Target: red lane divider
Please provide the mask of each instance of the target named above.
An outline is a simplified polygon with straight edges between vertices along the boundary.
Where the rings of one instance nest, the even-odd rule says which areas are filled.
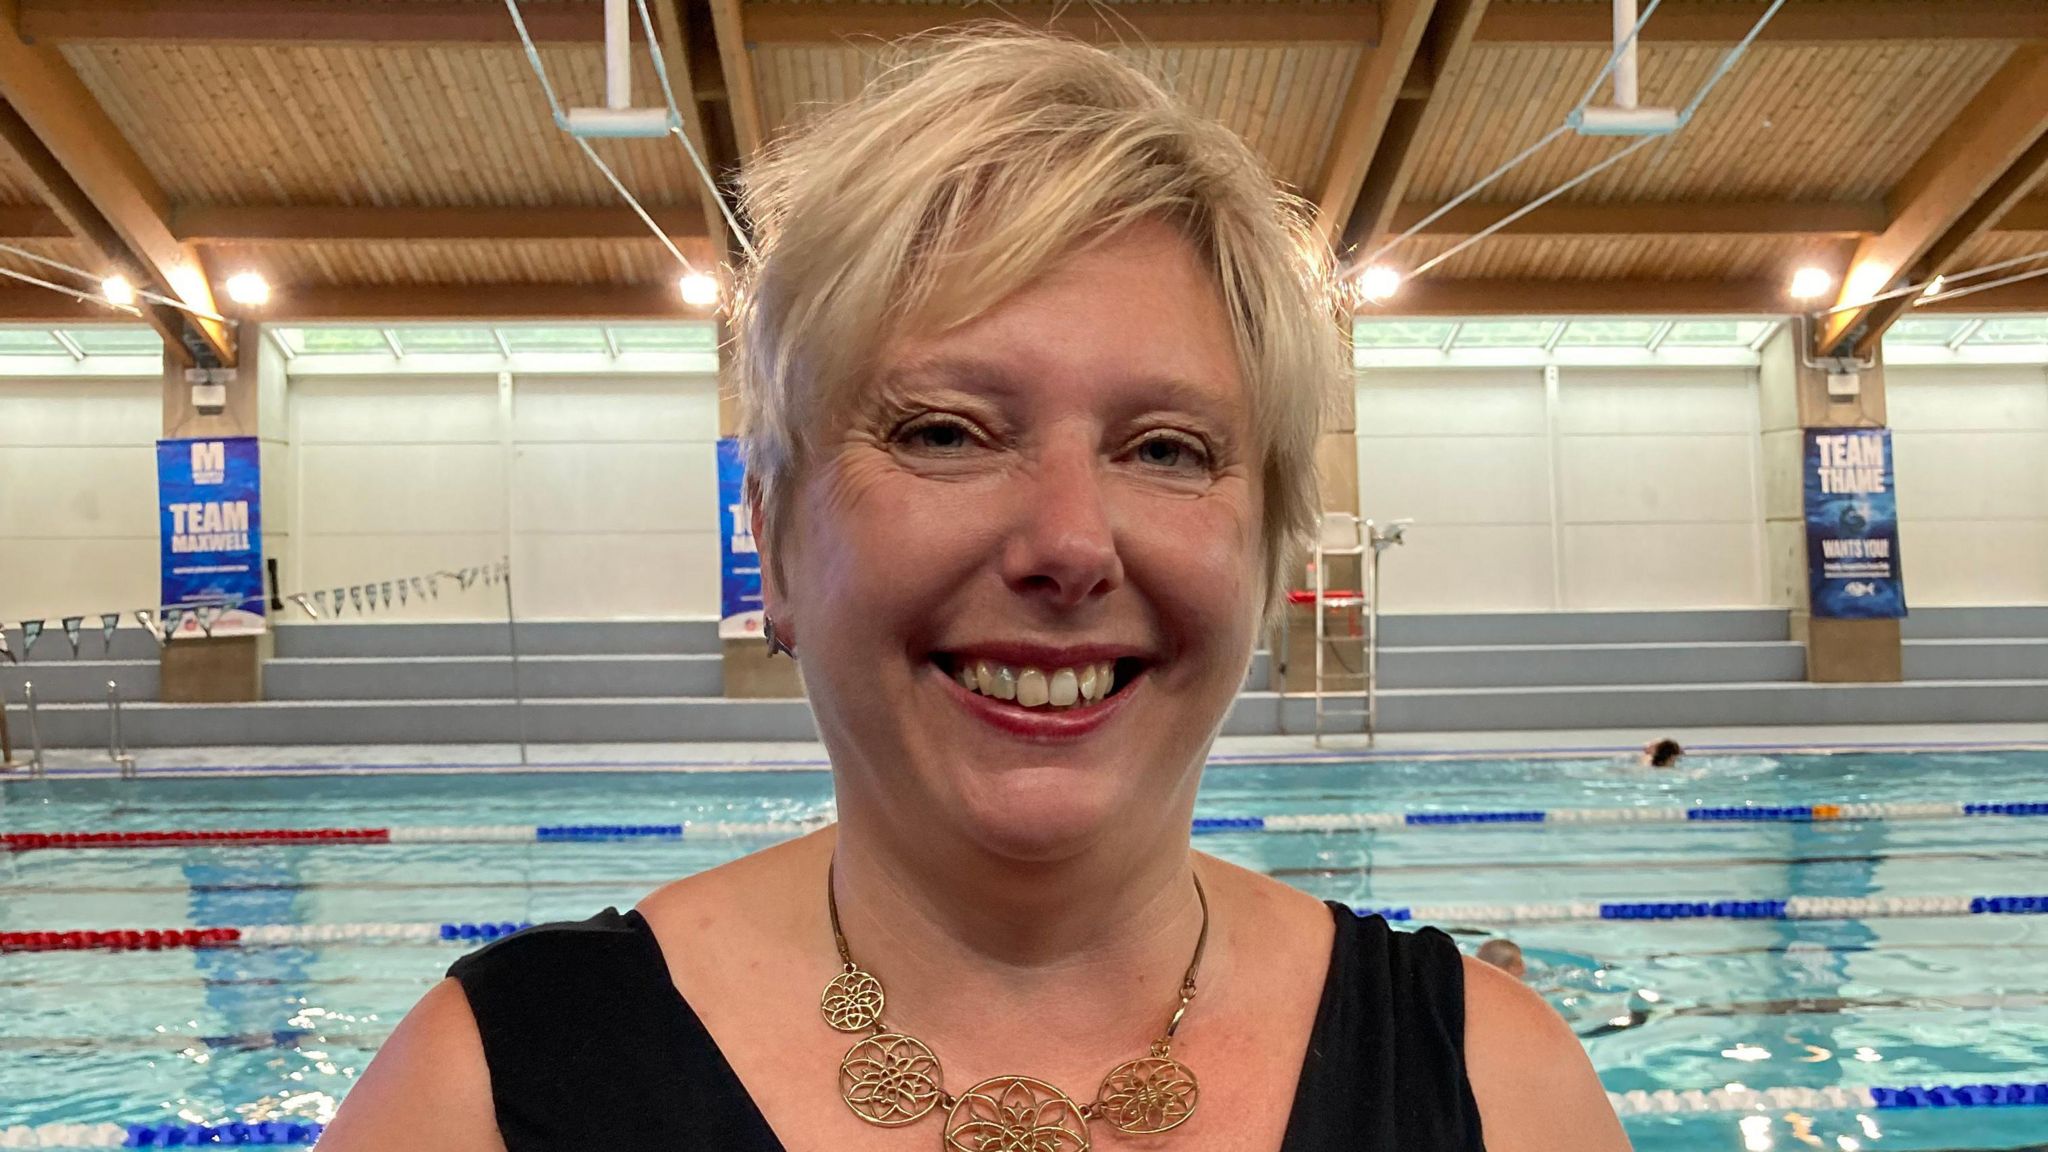
[[[80,931],[52,932],[0,932],[0,953],[13,952],[78,951],[93,950],[158,950],[166,948],[201,948],[231,945],[240,941],[241,931],[234,928]]]
[[[0,849],[17,852],[45,849],[153,847],[212,843],[229,844],[274,844],[347,841],[389,842],[389,828],[325,829],[191,830],[63,833],[13,833],[0,835]]]

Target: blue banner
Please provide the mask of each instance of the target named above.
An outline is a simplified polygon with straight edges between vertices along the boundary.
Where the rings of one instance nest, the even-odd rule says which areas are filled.
[[[185,609],[175,634],[181,636],[254,634],[264,631],[266,606],[261,537],[259,443],[255,437],[163,440],[157,444],[161,553],[161,605]]]
[[[1852,619],[1892,619],[1907,615],[1900,564],[1894,473],[1889,429],[1806,429],[1803,471],[1811,615]]]
[[[725,638],[745,638],[761,636],[763,607],[760,564],[745,496],[744,474],[739,440],[727,438],[717,441],[717,457],[721,534],[721,592],[720,637]]]

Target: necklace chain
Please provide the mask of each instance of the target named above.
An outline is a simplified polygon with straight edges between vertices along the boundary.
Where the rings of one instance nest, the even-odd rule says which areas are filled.
[[[1211,916],[1200,876],[1192,876],[1202,916],[1197,944],[1178,990],[1178,1003],[1161,1035],[1152,1042],[1147,1055],[1120,1063],[1103,1078],[1092,1101],[1082,1105],[1047,1081],[1019,1075],[1002,1075],[980,1081],[958,1097],[944,1090],[940,1060],[924,1042],[883,1024],[886,995],[880,980],[854,961],[842,928],[836,899],[835,866],[828,868],[828,912],[842,970],[826,987],[819,1005],[827,1023],[837,1031],[867,1034],[853,1044],[840,1064],[841,1097],[858,1117],[880,1127],[908,1126],[936,1109],[945,1110],[944,1148],[949,1152],[995,1152],[1014,1149],[1032,1152],[1085,1152],[1092,1147],[1089,1122],[1102,1119],[1126,1135],[1162,1134],[1186,1121],[1195,1110],[1200,1090],[1193,1072],[1171,1056],[1171,1046],[1194,998]]]

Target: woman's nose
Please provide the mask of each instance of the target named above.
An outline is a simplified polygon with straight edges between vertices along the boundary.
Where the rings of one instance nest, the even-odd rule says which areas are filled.
[[[1122,584],[1123,572],[1104,484],[1105,478],[1093,451],[1074,448],[1045,453],[1033,468],[1021,471],[1012,482],[1019,487],[1013,494],[1016,528],[1005,546],[1004,575],[1014,590],[1067,609],[1109,593]]]

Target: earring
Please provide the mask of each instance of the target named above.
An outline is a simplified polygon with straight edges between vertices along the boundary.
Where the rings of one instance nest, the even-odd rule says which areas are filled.
[[[778,635],[774,619],[764,613],[763,622],[763,634],[767,649],[767,655],[771,659],[778,654],[786,655],[793,659],[796,657],[796,649],[790,642]]]

